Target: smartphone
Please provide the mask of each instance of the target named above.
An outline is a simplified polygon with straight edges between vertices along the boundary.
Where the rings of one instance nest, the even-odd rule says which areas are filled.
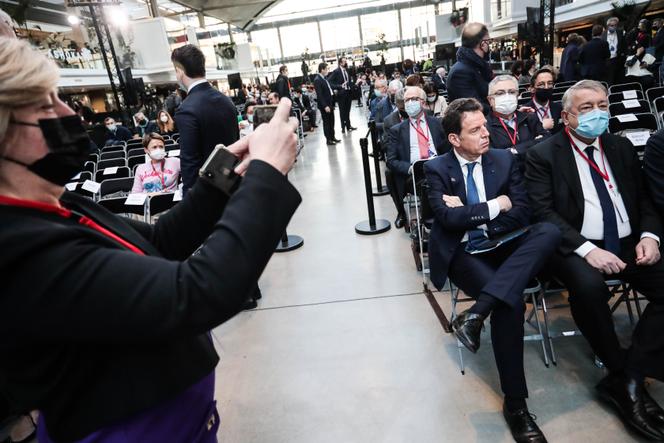
[[[278,105],[258,105],[254,107],[254,118],[253,116],[254,129],[258,127],[261,123],[267,123],[271,120],[274,115]]]
[[[199,177],[221,190],[229,196],[236,190],[240,183],[241,177],[235,173],[234,169],[240,163],[240,159],[233,154],[222,144],[217,144],[199,172]]]

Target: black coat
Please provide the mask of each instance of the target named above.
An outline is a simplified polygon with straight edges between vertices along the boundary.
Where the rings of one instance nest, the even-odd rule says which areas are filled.
[[[291,99],[289,78],[282,74],[279,74],[276,80],[275,87],[275,92],[279,93],[280,98],[284,97],[290,99]]]
[[[341,66],[332,71],[328,76],[328,80],[333,90],[338,92],[346,90],[350,91],[352,86],[351,75],[350,71],[347,68],[346,71],[347,83],[344,89],[344,77]]]
[[[110,145],[116,142],[128,141],[132,138],[132,134],[130,130],[124,126],[117,124],[115,132],[111,132],[110,130],[106,129],[106,134],[105,145]]]
[[[581,67],[581,74],[584,79],[602,80],[606,77],[607,67],[607,63],[610,57],[610,52],[608,43],[600,38],[594,38],[582,47],[579,53],[579,60]]]
[[[626,57],[627,47],[627,43],[625,37],[624,31],[620,29],[616,29],[617,36],[617,40],[618,44],[616,50],[617,48],[617,56],[619,59],[623,59]],[[608,37],[607,39],[608,32],[605,30],[602,35],[602,40],[608,42]]]
[[[655,205],[659,212],[660,216],[664,217],[664,130],[660,130],[649,138],[646,145],[644,154],[643,167],[649,186],[650,194]]]
[[[324,112],[325,107],[330,107],[331,110],[334,109],[334,101],[333,96],[331,92],[331,86],[328,81],[319,73],[314,80],[314,85],[316,93],[317,101],[317,108]]]
[[[429,188],[428,193],[429,202],[434,215],[434,221],[430,235],[429,252],[431,272],[431,279],[437,289],[442,289],[446,281],[449,265],[466,231],[483,224],[487,224],[489,237],[503,235],[528,225],[530,216],[529,202],[523,183],[522,176],[513,155],[505,151],[491,149],[482,156],[482,168],[487,201],[506,194],[512,202],[512,209],[490,220],[487,202],[472,205],[467,205],[465,183],[460,164],[452,151],[425,163],[424,168]],[[443,195],[458,196],[465,205],[458,208],[447,208],[442,199]]]
[[[564,49],[561,57],[560,70],[560,76],[559,81],[576,81],[580,79],[579,74],[578,61],[580,50],[577,44],[569,43]]]
[[[493,76],[490,64],[486,61],[480,58],[472,49],[461,47],[457,53],[457,61],[451,68],[447,78],[448,103],[458,98],[475,98],[483,104],[485,114],[491,110],[488,101],[488,84],[491,80]]]
[[[434,73],[431,78],[432,78],[433,83],[436,90],[441,90],[446,91],[447,87],[445,81],[442,79],[440,77],[437,73]]]
[[[518,134],[517,139],[517,143],[513,144],[508,134],[502,124],[500,118],[492,113],[487,118],[487,128],[490,134],[490,147],[496,149],[508,149],[514,147],[517,151],[519,155],[524,155],[529,148],[538,143],[545,137],[550,134],[542,128],[542,124],[535,113],[524,113],[516,112]],[[507,127],[511,134],[514,134],[511,128]],[[535,138],[541,136],[538,140]]]
[[[237,110],[230,99],[206,82],[194,87],[180,106],[175,116],[175,120],[180,134],[179,140],[181,165],[181,174],[185,191],[191,188],[198,178],[198,172],[214,148],[218,144],[230,145],[239,139],[239,128],[237,122]]]
[[[550,222],[558,226],[563,236],[559,251],[563,255],[570,255],[587,240],[580,233],[583,224],[584,208],[584,198],[576,162],[566,133],[562,131],[530,149],[527,155],[525,175],[527,188],[534,216],[539,222]],[[641,232],[648,231],[662,238],[662,225],[645,186],[644,176],[635,148],[628,139],[606,133],[601,136],[602,146],[628,213],[632,234],[638,238]]]
[[[198,183],[176,207],[160,217],[155,226],[113,215],[87,198],[67,192],[60,198],[64,207],[82,214],[144,252],[145,256],[131,251],[122,243],[52,209],[44,210],[0,204],[0,274],[4,277],[0,301],[0,393],[6,394],[14,411],[41,410],[50,436],[57,441],[72,441],[168,401],[213,371],[219,359],[207,332],[241,311],[301,199],[282,173],[263,162],[254,159],[232,200],[204,182]]]

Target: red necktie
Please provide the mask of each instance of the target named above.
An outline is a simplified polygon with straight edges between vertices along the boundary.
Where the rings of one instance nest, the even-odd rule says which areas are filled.
[[[427,138],[424,133],[425,128],[422,127],[421,120],[418,120],[418,128],[417,133],[420,156],[421,159],[425,159],[429,158],[429,142]]]

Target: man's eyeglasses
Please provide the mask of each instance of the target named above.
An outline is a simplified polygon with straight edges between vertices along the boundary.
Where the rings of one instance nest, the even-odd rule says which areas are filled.
[[[512,95],[517,95],[518,93],[518,91],[514,89],[509,89],[511,90],[500,90],[496,91],[491,95],[496,96],[503,96],[507,94]]]
[[[420,101],[424,100],[420,97],[411,97],[403,100],[405,101],[403,102],[407,103],[413,101]]]

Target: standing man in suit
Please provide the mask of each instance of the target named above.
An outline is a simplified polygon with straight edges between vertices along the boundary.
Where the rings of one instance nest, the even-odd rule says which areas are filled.
[[[553,224],[545,223],[529,226],[530,214],[528,197],[514,156],[503,150],[489,149],[489,138],[482,105],[472,98],[454,100],[449,106],[443,119],[443,128],[454,149],[425,163],[424,169],[429,187],[428,197],[434,216],[429,245],[432,283],[441,290],[448,276],[453,283],[477,301],[472,307],[458,316],[452,323],[453,330],[458,339],[474,354],[479,349],[481,331],[485,319],[491,315],[491,337],[502,390],[505,395],[503,413],[516,442],[546,442],[545,437],[529,413],[526,402],[528,396],[523,363],[523,345],[525,305],[523,291],[547,261],[560,242],[560,231]],[[493,237],[499,237],[518,230],[522,233],[512,240],[494,249],[480,253],[473,253]]]
[[[404,99],[404,105],[408,118],[397,125],[388,130],[386,153],[386,161],[390,177],[388,182],[393,184],[390,191],[395,202],[398,215],[395,221],[395,228],[402,228],[406,222],[406,216],[402,202],[406,194],[407,184],[412,163],[418,160],[430,158],[445,152],[450,148],[446,143],[440,120],[425,114],[424,109],[426,94],[421,88],[413,86],[405,88]]]
[[[179,142],[180,146],[181,172],[183,183],[183,189],[185,193],[193,186],[197,179],[199,170],[216,145],[220,143],[229,146],[239,139],[239,130],[237,122],[237,111],[231,100],[208,83],[205,77],[205,57],[201,50],[196,46],[189,44],[176,49],[172,53],[171,60],[175,67],[177,81],[186,89],[188,94],[175,115],[176,124],[180,134]]]
[[[555,73],[549,68],[541,68],[532,76],[530,84],[530,91],[532,95],[531,101],[527,103],[527,106],[535,110],[537,116],[542,125],[543,129],[556,134],[563,126],[561,120],[562,105],[552,101],[552,96],[555,80]]]
[[[339,67],[330,74],[329,81],[332,87],[336,91],[337,99],[339,106],[339,110],[342,132],[343,133],[357,129],[351,125],[349,115],[352,103],[351,92],[351,79],[350,74],[347,69],[347,61],[345,57],[341,57],[339,60]]]
[[[328,64],[323,62],[318,65],[318,74],[314,80],[314,85],[316,94],[318,110],[320,110],[323,123],[323,129],[327,145],[332,146],[341,140],[336,139],[335,134],[334,110],[335,106],[333,96],[333,91],[331,86],[327,79],[328,69]]]
[[[287,98],[291,101],[291,86],[290,81],[288,77],[288,68],[285,64],[279,67],[279,74],[277,77],[275,86],[276,92],[280,98],[283,97]]]
[[[579,81],[578,63],[581,41],[581,37],[576,33],[570,33],[567,37],[567,44],[562,53],[560,65],[560,75],[564,81]]]
[[[491,110],[487,99],[488,93],[488,83],[493,79],[493,72],[488,60],[491,40],[487,26],[480,23],[468,23],[463,29],[461,40],[461,46],[457,52],[457,61],[451,68],[447,79],[448,95],[448,101],[452,101],[458,98],[474,98],[483,103],[485,114]]]
[[[602,34],[602,39],[608,43],[610,52],[610,57],[608,63],[607,76],[607,80],[610,86],[621,82],[625,73],[625,63],[627,47],[626,41],[623,30],[618,28],[620,20],[616,17],[610,17],[606,23],[607,31]]]
[[[532,148],[527,155],[526,184],[536,220],[554,223],[562,231],[562,243],[552,258],[551,265],[555,275],[568,290],[572,314],[580,330],[610,373],[596,386],[600,398],[615,407],[624,422],[651,440],[664,440],[664,412],[649,395],[644,384],[645,376],[664,380],[664,264],[660,259],[661,221],[646,190],[644,177],[636,151],[628,139],[606,133],[608,125],[608,93],[600,82],[584,80],[567,90],[563,98],[563,119],[566,129]],[[611,311],[607,303],[611,296],[605,279],[619,279],[627,282],[649,301],[633,333],[630,349],[622,348],[615,331]]]
[[[604,30],[603,26],[599,25],[594,25],[592,29],[592,39],[580,49],[579,60],[581,67],[581,72],[582,78],[602,81],[606,79],[607,65],[611,55],[609,45],[602,37]]]

